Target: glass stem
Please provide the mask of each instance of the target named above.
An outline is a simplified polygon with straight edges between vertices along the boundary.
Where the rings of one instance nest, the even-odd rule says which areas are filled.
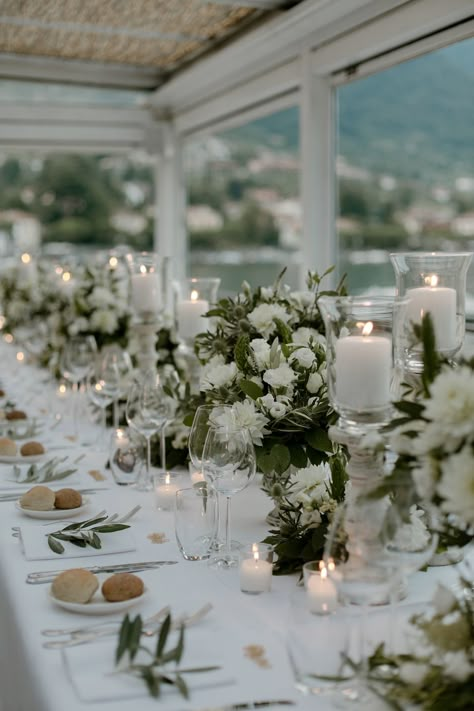
[[[103,407],[101,413],[101,419],[102,433],[104,448],[106,448],[107,423],[106,408],[107,407]]]
[[[78,435],[78,419],[79,399],[80,395],[79,390],[79,384],[76,380],[72,385],[73,399],[73,435],[77,441]]]
[[[227,495],[226,500],[226,518],[225,541],[225,550],[226,554],[231,555],[231,532],[230,534],[231,528],[231,497]]]
[[[114,428],[118,428],[119,426],[119,403],[118,398],[113,401],[113,420]]]
[[[166,435],[165,437],[166,431],[166,423],[160,428],[160,456],[162,468],[166,474]]]

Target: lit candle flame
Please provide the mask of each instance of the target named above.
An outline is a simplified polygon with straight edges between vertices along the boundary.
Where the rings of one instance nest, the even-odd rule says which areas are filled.
[[[141,274],[146,274],[147,268],[146,270],[146,266],[142,264],[141,266],[140,264],[140,270]]]
[[[433,274],[433,275],[426,276],[424,280],[426,285],[428,286],[435,287],[438,285],[439,279],[437,275]]]
[[[22,351],[18,351],[16,355],[16,359],[20,362],[22,362],[24,359],[24,353]]]
[[[22,263],[27,264],[31,262],[31,257],[28,253],[24,253],[21,255],[21,259]]]
[[[329,559],[328,563],[328,567],[327,565],[329,571],[334,571],[336,567],[335,563],[333,559]]]
[[[13,342],[13,338],[12,334],[7,334],[4,336],[4,340],[8,343],[12,343]]]
[[[259,560],[259,557],[258,544],[254,543],[252,545],[252,549],[254,560],[257,561]]]
[[[328,572],[326,567],[324,566],[321,570],[321,571],[320,575],[321,579],[326,579],[328,575]]]
[[[190,297],[192,301],[196,301],[198,299],[199,295],[198,291],[196,290],[192,290],[190,296]]]
[[[62,275],[62,280],[65,282],[69,282],[71,278],[71,273],[67,271],[65,271]]]
[[[115,256],[111,256],[109,260],[109,265],[111,268],[115,268],[118,264],[118,260]]]
[[[57,275],[61,275],[63,271],[62,267],[60,266],[56,266],[55,268],[55,272]]]
[[[369,321],[370,322],[365,323],[365,324],[362,329],[362,335],[364,336],[368,336],[373,330],[373,323]]]
[[[60,384],[58,389],[60,394],[65,394],[67,389],[65,384]]]
[[[170,478],[170,474],[168,472],[165,476],[165,484],[168,485],[169,485],[171,480]]]

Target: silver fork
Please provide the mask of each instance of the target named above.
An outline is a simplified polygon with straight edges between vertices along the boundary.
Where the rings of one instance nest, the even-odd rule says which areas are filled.
[[[106,629],[104,630],[98,630],[82,635],[78,635],[66,640],[53,640],[43,643],[43,647],[49,649],[62,649],[92,642],[103,637],[116,634],[117,630]],[[183,625],[186,627],[198,623],[212,608],[212,604],[208,603],[191,615],[183,615],[174,620],[171,629],[177,629]],[[151,629],[143,630],[144,635],[150,637],[158,633],[160,629],[160,625],[155,623],[155,625],[150,625]]]
[[[48,637],[52,637],[68,635],[74,636],[82,634],[86,634],[101,627],[117,626],[121,624],[122,619],[115,620],[106,620],[82,627],[73,627],[61,629],[58,628],[54,629],[50,628],[41,630],[41,634]],[[143,625],[151,625],[157,622],[166,616],[170,610],[169,605],[161,609],[155,614],[144,620]]]

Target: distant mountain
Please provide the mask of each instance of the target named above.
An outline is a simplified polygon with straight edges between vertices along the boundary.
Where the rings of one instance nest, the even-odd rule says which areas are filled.
[[[474,38],[399,65],[383,72],[351,83],[338,90],[339,152],[350,162],[377,172],[394,174],[403,177],[442,183],[457,175],[472,175],[474,170]],[[294,150],[298,147],[298,113],[296,107],[268,117],[228,133],[233,139]]]

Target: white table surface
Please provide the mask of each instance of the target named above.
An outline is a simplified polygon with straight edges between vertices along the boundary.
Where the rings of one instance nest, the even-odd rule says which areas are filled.
[[[177,711],[264,699],[292,699],[296,709],[334,709],[330,698],[304,696],[295,689],[285,647],[289,597],[296,584],[296,576],[273,577],[272,592],[251,597],[240,592],[237,574],[211,571],[205,562],[187,562],[180,556],[174,536],[173,513],[156,510],[152,494],[114,485],[110,473],[104,469],[105,456],[96,452],[92,447],[78,447],[70,452],[87,451],[87,469],[92,467],[106,473],[110,488],[94,494],[90,514],[103,508],[109,513],[124,513],[138,503],[143,507],[133,520],[133,531],[137,546],[136,552],[113,555],[115,563],[158,559],[177,560],[178,564],[138,573],[150,591],[144,601],[131,609],[131,614],[150,615],[165,605],[170,605],[175,613],[194,611],[206,602],[213,603],[213,611],[199,624],[199,637],[203,639],[201,664],[205,665],[213,659],[214,650],[225,644],[228,677],[234,681],[231,685],[197,691],[188,702],[174,692],[158,701],[146,696],[130,699],[85,703],[79,700],[67,676],[60,651],[43,649],[44,638],[40,633],[40,629],[92,623],[98,619],[61,610],[48,599],[48,585],[29,585],[24,581],[28,573],[37,570],[61,569],[108,563],[106,557],[67,559],[27,562],[22,554],[19,541],[11,535],[11,527],[29,523],[41,527],[43,522],[27,518],[11,503],[0,503],[0,528],[2,541],[0,555],[0,711],[75,711],[84,710],[145,711],[160,707],[169,711]],[[39,408],[55,408],[54,387],[42,382],[44,374],[26,365],[16,363],[13,348],[2,344],[0,350],[2,386],[17,405],[30,413]],[[266,534],[265,516],[272,505],[255,483],[234,497],[232,504],[232,536],[241,542],[260,541]],[[426,573],[418,573],[410,581],[407,602],[428,600],[437,580],[455,579],[452,568],[435,568]],[[263,669],[245,657],[243,647],[248,644],[263,644],[271,666]],[[65,417],[52,434],[57,442],[64,442],[64,436],[72,431]],[[146,537],[153,532],[164,532],[169,540],[163,544],[154,544]],[[113,655],[116,640],[110,639],[103,653]],[[94,486],[94,480],[84,472],[84,485]],[[91,431],[84,419],[80,432]],[[194,631],[191,627],[185,634],[191,641]],[[189,485],[189,480],[184,474],[183,483]]]

